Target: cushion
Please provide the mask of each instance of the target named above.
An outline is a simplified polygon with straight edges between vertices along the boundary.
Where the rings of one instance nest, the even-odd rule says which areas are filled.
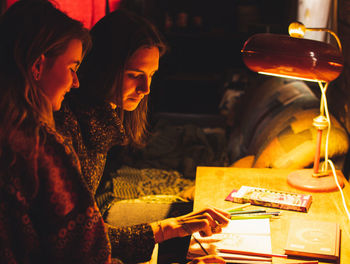
[[[294,114],[292,118],[287,121],[289,123],[273,138],[266,141],[256,150],[255,160],[252,167],[257,167],[286,168],[293,169],[309,167],[313,165],[316,147],[317,130],[312,124],[313,118],[319,114],[319,109],[310,109],[308,110],[303,110]],[[345,156],[349,146],[349,142],[347,134],[345,130],[335,118],[331,116],[331,130],[329,138],[328,156],[331,157]],[[327,130],[323,130],[322,136],[321,153],[321,158],[324,158],[325,145]]]
[[[230,143],[231,157],[234,163],[233,166],[248,167],[249,164],[244,164],[243,161],[247,161],[247,156],[254,157],[251,167],[292,168],[303,168],[312,166],[315,154],[316,138],[317,131],[312,125],[313,119],[319,115],[319,109],[320,101],[306,84],[305,82],[280,78],[268,78],[262,84],[254,89],[248,90],[244,99],[246,103],[244,104],[241,122],[238,125],[231,133]],[[335,118],[331,115],[331,132],[329,142],[329,158],[333,157],[344,156],[347,152],[349,145],[347,134],[345,130]],[[323,147],[325,142],[326,130],[323,131]],[[321,150],[321,157],[324,157],[324,150]]]
[[[182,198],[175,195],[151,195],[138,198],[139,199],[132,199],[119,201],[115,200],[111,205],[110,208],[106,214],[106,222],[112,225],[121,227],[122,226],[127,226],[158,221],[166,218],[179,216],[191,212],[193,208],[193,202],[184,201]]]

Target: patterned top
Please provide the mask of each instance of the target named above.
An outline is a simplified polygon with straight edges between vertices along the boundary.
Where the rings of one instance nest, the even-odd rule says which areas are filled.
[[[0,171],[0,255],[1,263],[89,263],[93,264],[110,263],[121,263],[120,261],[111,259],[111,245],[104,222],[97,206],[83,179],[78,159],[72,147],[58,134],[43,124],[40,129],[40,137],[43,143],[39,146],[38,165],[38,193],[33,197],[30,178],[34,177],[32,163],[28,162],[27,158],[30,151],[26,143],[26,136],[19,131],[15,136],[16,141],[10,146],[16,155],[16,163],[10,167],[2,165]],[[0,161],[3,165],[4,159],[8,158],[9,152],[7,155],[3,155]]]
[[[54,114],[57,130],[71,142],[79,157],[81,164],[83,174],[92,193],[95,194],[102,176],[106,160],[107,153],[112,146],[123,143],[125,137],[125,133],[121,121],[114,110],[107,104],[86,109],[85,105],[78,102],[71,102],[72,98],[68,97],[63,103],[61,109]]]
[[[75,149],[80,160],[83,174],[92,196],[94,196],[102,176],[106,160],[107,153],[112,146],[123,143],[125,139],[125,133],[122,123],[117,114],[107,103],[101,106],[87,107],[80,103],[72,97],[67,97],[63,103],[60,111],[55,113],[55,118],[57,129],[71,142]],[[153,250],[155,244],[153,231],[149,224],[143,224],[127,227],[112,227],[108,225],[108,231],[112,246],[112,255],[121,259],[127,263],[144,262],[150,260]]]

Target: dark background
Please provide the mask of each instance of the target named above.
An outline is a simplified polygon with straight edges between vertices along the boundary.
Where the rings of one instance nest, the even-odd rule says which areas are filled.
[[[297,0],[286,0],[282,1],[276,0],[221,0],[213,1],[187,0],[156,0],[130,1],[122,1],[127,8],[132,9],[149,18],[161,31],[170,49],[161,60],[159,72],[155,77],[152,86],[151,106],[154,112],[168,112],[206,114],[217,114],[219,105],[224,89],[224,84],[233,73],[247,70],[242,61],[240,52],[244,43],[252,34],[265,32],[286,34],[290,22],[295,20]],[[187,15],[187,25],[182,27],[177,25],[177,18],[183,14]],[[202,20],[202,27],[195,26],[194,21],[199,16]],[[171,24],[166,23],[167,16]]]
[[[220,114],[219,105],[224,92],[235,73],[248,73],[254,78],[258,75],[249,71],[242,62],[240,51],[245,41],[253,34],[266,32],[286,34],[289,23],[296,20],[298,0],[138,0],[100,0],[99,4],[110,3],[111,11],[117,4],[132,10],[150,19],[160,30],[170,49],[160,61],[160,68],[152,83],[152,92],[150,98],[150,106],[151,114],[165,112],[191,114]],[[350,45],[350,0],[339,0],[336,23],[338,35],[342,43],[345,62],[345,67],[339,78],[331,83],[327,92],[328,102],[330,111],[340,122],[345,128],[348,134],[350,130],[350,74],[348,64],[350,57],[349,49]],[[180,14],[187,16],[187,24],[183,27],[177,26],[177,20]],[[16,0],[0,0],[0,14],[6,10],[7,5]],[[350,171],[350,154],[345,166],[346,174]],[[199,16],[202,21],[202,27],[195,26],[194,22]],[[81,4],[88,5],[88,1],[83,0]],[[70,2],[79,5],[78,0]],[[67,0],[56,0],[56,2],[64,2]],[[315,87],[314,91],[318,92],[318,87]]]

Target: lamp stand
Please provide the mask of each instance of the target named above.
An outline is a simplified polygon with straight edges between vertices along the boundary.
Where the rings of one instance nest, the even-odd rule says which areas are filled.
[[[288,175],[287,180],[288,184],[297,189],[312,192],[330,192],[337,191],[338,187],[335,181],[335,179],[332,171],[319,171],[319,167],[320,153],[322,138],[322,130],[318,129],[317,133],[317,137],[316,150],[313,169],[307,169],[297,170],[293,172]],[[338,183],[342,189],[344,185],[343,178],[344,177],[341,171],[336,171]]]
[[[313,169],[303,169],[301,170],[297,170],[289,174],[287,180],[288,184],[297,189],[305,191],[314,192],[330,192],[337,191],[338,187],[335,181],[332,171],[327,172],[327,176],[317,177],[313,176],[314,174]],[[341,188],[344,186],[342,171],[336,171],[338,181]]]
[[[328,170],[328,142],[330,130],[330,121],[327,104],[326,95],[325,95],[328,84],[323,85],[319,82],[322,94],[320,108],[320,115],[313,120],[313,126],[317,129],[316,146],[316,150],[314,160],[314,164],[313,169],[309,169],[299,170],[295,171],[288,175],[287,181],[289,185],[301,190],[315,192],[330,192],[338,190],[338,186],[335,180],[333,172]],[[327,128],[328,128],[325,151],[325,163],[323,167],[322,171],[319,171],[319,165],[321,148],[322,140],[322,131]],[[342,188],[344,185],[342,171],[336,171],[336,175],[339,186]],[[326,112],[326,117],[324,116],[324,112]]]

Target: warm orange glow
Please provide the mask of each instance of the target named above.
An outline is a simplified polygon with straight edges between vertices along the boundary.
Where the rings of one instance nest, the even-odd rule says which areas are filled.
[[[269,72],[258,72],[259,74],[263,74],[271,76],[279,77],[284,78],[289,78],[294,79],[307,81],[316,82],[317,82],[321,80],[308,79],[304,77],[303,78],[301,77],[296,77],[294,76],[292,77],[288,75],[278,74],[273,73]]]
[[[344,66],[340,64],[335,62],[328,62],[329,64],[335,67],[342,67]]]
[[[298,22],[294,22],[290,24],[288,30],[290,36],[292,37],[303,38],[305,34],[306,28],[304,25]]]
[[[243,60],[247,67],[251,70],[257,72],[262,72],[266,74],[276,75],[307,80],[329,82],[337,78],[340,74],[343,68],[344,61],[341,52],[335,47],[326,43],[307,39],[293,38],[286,35],[268,34],[257,34],[247,40],[242,50]]]

